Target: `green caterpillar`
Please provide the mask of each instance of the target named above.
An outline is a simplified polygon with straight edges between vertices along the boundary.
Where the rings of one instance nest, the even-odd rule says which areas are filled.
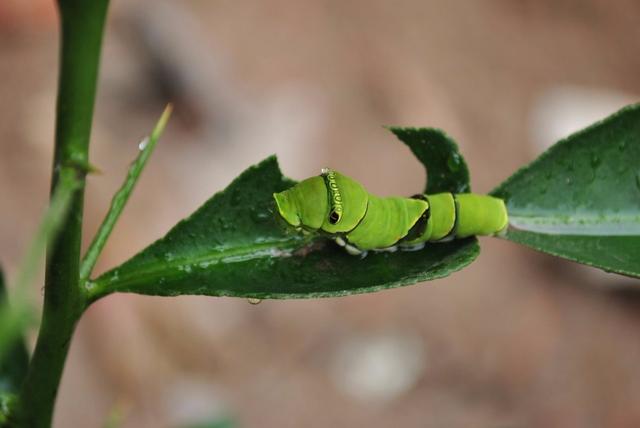
[[[379,197],[369,194],[360,183],[333,170],[323,169],[321,175],[304,180],[287,190],[273,195],[280,215],[287,223],[299,230],[314,232],[321,231],[333,238],[351,254],[361,254],[369,250],[394,250],[399,246],[406,249],[420,249],[428,242],[444,241],[476,235],[492,235],[500,233],[507,227],[508,217],[504,201],[494,197],[469,193],[460,194],[444,193],[429,195],[417,195],[410,198],[400,197]]]

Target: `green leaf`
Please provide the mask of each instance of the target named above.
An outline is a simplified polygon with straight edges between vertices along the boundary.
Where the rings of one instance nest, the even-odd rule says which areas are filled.
[[[427,245],[422,251],[386,253],[371,253],[364,259],[352,256],[327,239],[305,238],[291,230],[276,214],[272,194],[292,186],[294,182],[282,176],[275,158],[271,157],[244,172],[224,191],[215,195],[191,216],[177,224],[167,235],[128,261],[87,284],[89,296],[93,300],[115,291],[167,296],[192,294],[262,298],[304,298],[340,296],[381,290],[444,277],[466,266],[476,258],[479,251],[475,238]],[[393,130],[415,153],[419,153],[426,168],[438,173],[429,175],[429,189],[452,190],[468,187],[468,170],[454,143],[432,130]],[[454,158],[457,166],[449,175],[442,173],[440,161]]]
[[[139,153],[135,160],[131,163],[127,175],[123,184],[113,197],[110,208],[89,247],[82,261],[79,275],[81,283],[87,280],[90,276],[99,256],[103,249],[134,188],[152,153],[166,126],[172,111],[172,105],[168,104],[156,124],[149,137],[144,139],[139,145]]]
[[[459,153],[456,143],[441,130],[432,128],[411,128],[389,127],[390,131],[394,133],[399,139],[407,144],[416,157],[427,169],[427,184],[425,192],[431,194],[443,192],[464,193],[471,192],[469,174],[467,164]]]
[[[13,427],[17,426],[12,420],[13,413],[17,403],[17,399],[18,399],[16,394],[4,392],[0,391],[0,428],[4,428]]]
[[[3,325],[2,334],[6,336],[7,340],[2,341],[4,349],[0,353],[0,395],[4,393],[17,391],[25,378],[28,366],[29,356],[21,333],[21,323],[10,323],[10,325]],[[0,313],[6,313],[11,309],[8,305],[3,273],[0,268]],[[6,317],[0,316],[0,318],[7,321],[15,317]],[[19,331],[6,331],[7,327],[12,330],[16,329]]]
[[[516,173],[491,193],[506,200],[511,226],[504,238],[553,255],[626,275],[640,277],[640,103],[629,107],[557,143],[530,164]]]

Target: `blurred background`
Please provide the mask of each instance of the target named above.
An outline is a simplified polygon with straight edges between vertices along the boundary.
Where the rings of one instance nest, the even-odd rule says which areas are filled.
[[[86,202],[86,241],[93,235],[140,142],[169,100],[175,102],[175,113],[98,265],[100,272],[122,262],[160,236],[250,165],[275,152],[286,175],[302,180],[328,165],[354,176],[376,194],[412,194],[423,188],[425,175],[417,161],[381,125],[436,126],[456,138],[470,166],[474,191],[486,193],[556,140],[637,100],[640,93],[640,3],[634,0],[564,0],[292,1],[121,0],[112,2],[103,53],[90,160],[104,172],[89,177]],[[226,421],[237,427],[633,427],[640,426],[640,343],[640,298],[636,281],[590,269],[494,239],[481,239],[482,253],[473,265],[443,280],[367,295],[312,301],[265,301],[258,305],[227,298],[182,297],[173,299],[115,295],[94,304],[79,323],[63,379],[55,419],[55,427],[101,427],[108,418],[120,418],[122,427],[183,427],[207,421]],[[11,280],[46,204],[51,166],[57,66],[57,17],[53,0],[5,0],[0,3],[0,239],[0,259]],[[41,304],[40,287],[33,287],[34,303]]]

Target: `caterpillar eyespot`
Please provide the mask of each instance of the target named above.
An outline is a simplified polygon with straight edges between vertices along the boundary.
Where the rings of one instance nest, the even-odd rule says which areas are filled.
[[[282,192],[275,193],[274,197],[279,215],[291,226],[309,231],[321,232],[331,237],[351,254],[365,255],[368,250],[389,251],[398,247],[408,250],[419,250],[428,242],[442,242],[477,235],[494,235],[503,232],[508,224],[508,216],[504,201],[491,196],[468,193],[461,194],[445,193],[415,195],[411,197],[379,197],[368,193],[360,183],[336,171],[324,168],[319,176],[309,178]]]
[[[337,211],[333,210],[329,215],[329,222],[334,225],[340,220],[340,215]]]

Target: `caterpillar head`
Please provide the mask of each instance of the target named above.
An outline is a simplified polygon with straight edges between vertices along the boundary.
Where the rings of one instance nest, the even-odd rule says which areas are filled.
[[[311,177],[282,192],[274,193],[274,197],[279,213],[286,222],[295,227],[301,227],[314,230],[318,229],[322,226],[328,207],[327,191],[322,177]]]
[[[282,192],[274,193],[274,197],[279,213],[286,222],[295,227],[302,227],[309,230],[316,230],[320,229],[328,233],[340,233],[349,231],[356,227],[366,212],[368,195],[363,186],[348,177],[331,170],[323,170],[323,175],[309,178]]]

